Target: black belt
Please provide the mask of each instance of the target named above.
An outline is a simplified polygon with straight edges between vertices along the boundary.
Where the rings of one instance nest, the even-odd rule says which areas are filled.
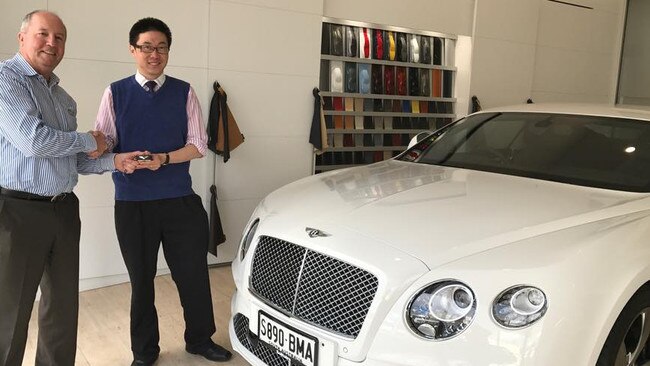
[[[13,198],[25,200],[41,201],[58,202],[62,201],[70,193],[63,193],[53,196],[43,196],[26,192],[8,189],[4,188],[0,188],[0,196],[10,197]]]

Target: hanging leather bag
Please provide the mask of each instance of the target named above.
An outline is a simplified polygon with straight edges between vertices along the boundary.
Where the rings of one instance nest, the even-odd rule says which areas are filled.
[[[243,143],[245,139],[238,126],[234,117],[227,104],[227,95],[218,82],[213,83],[214,94],[211,103],[210,108],[208,128],[208,147],[217,154],[222,155],[224,159],[224,163],[228,161],[230,157],[230,152]]]

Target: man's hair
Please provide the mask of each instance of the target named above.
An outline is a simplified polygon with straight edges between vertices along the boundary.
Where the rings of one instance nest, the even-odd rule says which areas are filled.
[[[20,29],[20,33],[25,32],[29,25],[33,16],[34,15],[38,13],[47,13],[52,14],[61,19],[56,13],[50,11],[39,9],[30,12],[23,17]],[[67,35],[67,30],[64,23],[63,27],[66,32]],[[63,23],[62,19],[61,22]]]
[[[157,31],[162,33],[166,36],[169,48],[171,47],[172,39],[170,28],[162,21],[158,19],[149,17],[138,20],[134,25],[133,25],[129,33],[129,42],[131,46],[136,46],[140,34],[150,31]]]

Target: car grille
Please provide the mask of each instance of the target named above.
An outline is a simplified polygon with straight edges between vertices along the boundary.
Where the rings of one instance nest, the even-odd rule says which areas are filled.
[[[254,256],[250,284],[251,290],[266,303],[283,312],[330,331],[349,337],[356,338],[360,331],[378,287],[378,280],[374,275],[364,270],[326,255],[316,252],[286,241],[262,235]]]
[[[283,357],[276,351],[260,345],[255,336],[250,339],[246,336],[249,330],[249,319],[245,316],[239,313],[233,317],[234,330],[238,339],[242,345],[267,365],[272,366],[288,366],[289,362],[287,358]]]

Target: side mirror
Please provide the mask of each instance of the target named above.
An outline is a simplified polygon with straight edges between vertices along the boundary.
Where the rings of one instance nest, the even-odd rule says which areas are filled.
[[[410,141],[407,147],[407,151],[409,149],[418,143],[423,140],[433,132],[429,131],[423,131],[414,136]]]

